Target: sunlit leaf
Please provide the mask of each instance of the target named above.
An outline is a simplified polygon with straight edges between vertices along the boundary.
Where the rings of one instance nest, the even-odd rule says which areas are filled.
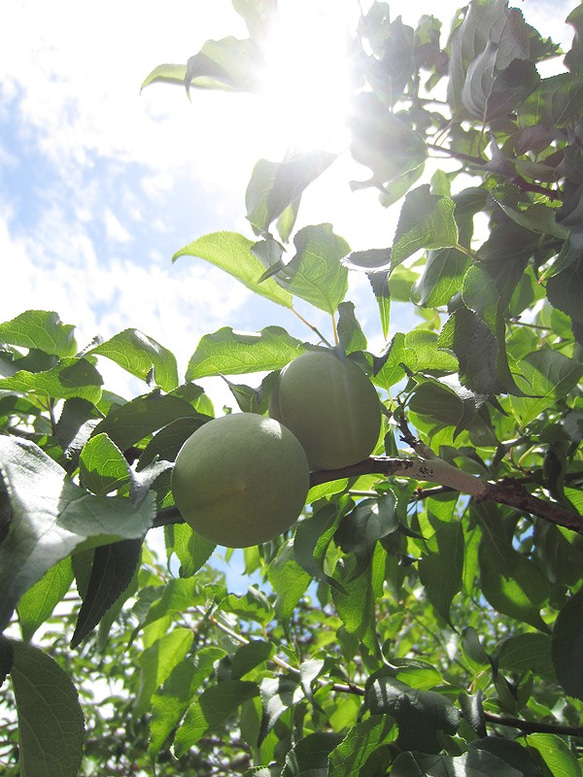
[[[63,324],[57,313],[38,310],[29,310],[17,316],[12,320],[0,324],[0,342],[15,346],[38,350],[61,357],[71,357],[76,353],[77,347],[74,336],[74,326]]]
[[[119,365],[128,372],[137,377],[149,381],[150,374],[153,370],[153,378],[152,383],[166,391],[170,391],[178,385],[178,378],[176,360],[173,354],[154,340],[136,329],[126,329],[89,351],[84,355],[95,354],[107,357]]]
[[[281,368],[294,358],[305,351],[305,346],[298,340],[292,337],[282,327],[270,326],[256,333],[237,332],[229,327],[225,327],[212,334],[203,336],[189,362],[186,376],[189,381],[209,376],[245,374],[260,371],[268,371]]]
[[[173,261],[183,256],[200,257],[230,274],[242,283],[253,292],[265,297],[278,304],[288,308],[292,308],[292,296],[278,285],[272,278],[259,282],[266,268],[251,250],[255,246],[254,242],[237,233],[224,231],[211,233],[197,239],[174,254]]]

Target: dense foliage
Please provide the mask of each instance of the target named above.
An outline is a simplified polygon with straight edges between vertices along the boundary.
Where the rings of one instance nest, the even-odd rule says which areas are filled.
[[[246,194],[250,236],[226,231],[199,237],[173,257],[196,256],[224,269],[258,294],[292,311],[296,299],[330,315],[330,333],[314,331],[305,343],[276,326],[245,336],[227,326],[200,339],[181,382],[172,352],[133,329],[79,350],[72,328],[52,312],[30,311],[0,325],[0,626],[0,667],[3,679],[1,769],[5,775],[173,774],[338,777],[477,775],[528,777],[581,775],[583,680],[578,653],[583,641],[583,451],[583,42],[583,6],[571,12],[574,42],[558,75],[541,78],[536,65],[563,54],[502,0],[480,0],[458,15],[450,35],[435,17],[424,16],[413,29],[376,1],[362,17],[351,45],[355,88],[350,124],[352,157],[369,171],[353,188],[377,187],[382,206],[400,209],[393,245],[354,251],[329,223],[294,228],[303,190],[337,161],[326,148],[256,165]],[[262,373],[253,386],[230,381],[238,409],[265,415],[278,371],[297,356],[322,343],[343,352],[370,376],[383,402],[383,428],[374,457],[339,471],[312,472],[306,508],[290,532],[243,554],[251,583],[245,595],[230,593],[210,544],[182,522],[169,488],[172,464],[182,443],[215,413],[197,379]],[[256,90],[266,32],[277,10],[275,0],[232,0],[249,29],[249,38],[210,41],[184,65],[161,65],[145,80],[232,91]],[[349,272],[366,273],[387,344],[373,354],[347,294]],[[98,368],[105,357],[145,382],[144,393],[128,401],[106,390]],[[406,333],[389,317],[395,300],[415,307],[421,323]],[[143,542],[150,531],[163,532],[167,558],[162,564]]]

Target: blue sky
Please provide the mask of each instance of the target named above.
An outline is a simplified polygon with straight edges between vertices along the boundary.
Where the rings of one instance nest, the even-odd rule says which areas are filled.
[[[136,0],[89,4],[66,0],[22,0],[5,4],[0,33],[0,258],[2,273],[1,321],[32,307],[57,311],[65,322],[77,325],[80,347],[99,334],[106,338],[127,327],[136,327],[177,353],[182,371],[202,335],[225,325],[253,331],[274,323],[284,326],[295,336],[308,340],[311,334],[288,312],[251,294],[235,280],[205,263],[184,258],[171,266],[172,253],[198,237],[214,230],[236,230],[253,237],[245,222],[244,191],[254,163],[261,155],[278,160],[294,128],[293,115],[251,97],[195,92],[190,103],[181,89],[154,85],[140,94],[140,83],[161,62],[185,62],[207,39],[246,33],[229,0],[172,0],[165,4]],[[366,177],[366,171],[354,169],[346,155],[305,196],[298,225],[330,221],[355,250],[390,245],[398,211],[383,211],[373,190],[351,194],[346,181]],[[577,0],[515,0],[527,17],[546,36],[565,37],[564,18]],[[373,350],[382,348],[374,300],[364,277],[353,274],[349,298],[354,301]],[[390,4],[394,15],[402,13],[405,22],[414,25],[421,14],[434,12],[447,22],[459,4],[454,0],[401,0]],[[287,8],[313,9],[318,5],[333,30],[343,27],[345,15],[354,14],[357,0],[281,0]],[[144,389],[104,359],[100,366],[111,387],[128,396]],[[219,378],[206,386],[219,409],[231,397]],[[323,314],[312,322],[330,331]]]

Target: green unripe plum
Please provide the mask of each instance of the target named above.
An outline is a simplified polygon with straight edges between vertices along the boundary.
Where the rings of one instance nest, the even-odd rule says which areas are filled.
[[[290,362],[282,371],[271,398],[269,415],[284,424],[298,439],[305,449],[311,471],[343,468],[364,460],[371,454],[378,440],[381,420],[380,401],[373,385],[361,369],[348,359],[337,357],[332,351],[316,351],[305,353]]]
[[[176,505],[184,520],[199,534],[220,545],[236,548],[252,546],[272,539],[285,531],[294,523],[304,506],[309,486],[309,471],[305,452],[293,434],[276,420],[249,413],[238,413],[211,420],[195,431],[184,443],[177,456],[172,477],[172,489]]]

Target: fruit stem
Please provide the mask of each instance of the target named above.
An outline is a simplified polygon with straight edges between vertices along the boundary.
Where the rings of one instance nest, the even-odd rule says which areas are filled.
[[[309,328],[319,337],[321,341],[325,343],[330,349],[332,346],[325,336],[318,330],[318,328],[311,324],[294,308],[292,308],[292,312]]]

